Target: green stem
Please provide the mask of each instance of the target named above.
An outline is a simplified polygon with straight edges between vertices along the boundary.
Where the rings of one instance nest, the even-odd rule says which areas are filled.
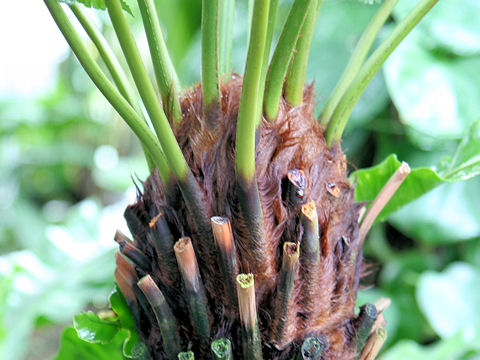
[[[233,34],[234,15],[235,5],[235,0],[221,0],[220,3],[220,13],[219,50],[219,70],[220,74],[229,76],[232,70],[231,67],[232,52]]]
[[[255,180],[255,141],[256,125],[259,123],[256,118],[257,112],[257,104],[262,102],[262,94],[259,94],[261,74],[266,41],[269,7],[269,0],[259,0],[255,2],[251,31],[251,40],[249,46],[240,102],[238,115],[236,145],[236,165],[237,177],[241,175],[250,181]]]
[[[335,141],[340,140],[348,119],[356,103],[371,80],[379,70],[385,61],[401,42],[410,32],[430,9],[439,1],[437,0],[421,0],[415,7],[394,29],[372,54],[361,68],[358,74],[343,95],[328,124],[325,135],[329,147]]]
[[[69,5],[72,11],[79,21],[98,50],[100,55],[112,77],[113,81],[117,87],[119,91],[132,106],[135,106],[135,91],[130,84],[126,75],[111,48],[105,38],[85,12],[85,6],[74,3]]]
[[[308,11],[298,39],[296,45],[296,50],[290,63],[285,83],[285,100],[292,106],[299,106],[303,101],[303,95],[307,68],[311,44],[320,7],[324,0],[313,0]]]
[[[285,78],[290,60],[293,54],[294,47],[299,35],[307,13],[312,0],[295,0],[281,34],[270,64],[267,74],[265,86],[265,91],[264,108],[266,116],[269,121],[275,120],[277,116]]]
[[[320,123],[325,127],[329,122],[336,108],[349,85],[350,85],[359,71],[367,56],[378,33],[393,10],[399,0],[385,0],[372,19],[359,40],[342,75],[328,99],[320,118]]]
[[[260,116],[258,110],[261,106],[263,98],[261,79],[263,60],[265,50],[270,0],[260,0],[255,2],[251,31],[251,40],[249,46],[238,116],[236,142],[236,170],[237,190],[242,214],[248,226],[250,234],[250,241],[254,256],[255,266],[264,262],[265,250],[265,236],[263,224],[263,215],[255,172],[255,154],[257,130],[260,123],[256,118]]]
[[[141,142],[148,150],[155,164],[160,168],[166,164],[161,146],[147,125],[108,79],[89,53],[87,48],[74,28],[57,0],[44,0],[45,3],[57,25],[72,49],[80,63],[96,86],[135,133]]]
[[[136,85],[146,109],[149,115],[171,170],[178,180],[184,180],[190,171],[175,137],[161,106],[157,99],[154,88],[149,78],[145,67],[133,37],[128,26],[121,4],[120,0],[106,0],[109,15]]]
[[[201,31],[202,37],[201,41],[202,45],[202,87],[203,109],[204,119],[210,128],[214,128],[221,116],[221,106],[219,82],[219,13],[220,7],[219,0],[202,0],[202,12]]]
[[[273,36],[276,20],[278,9],[279,0],[270,0],[270,5],[269,9],[268,22],[267,33],[263,60],[261,76],[259,94],[259,100],[257,104],[257,115],[255,116],[256,122],[255,126],[258,127],[260,124],[263,117],[263,99],[265,86],[265,82],[270,55],[271,48]]]
[[[131,105],[132,105],[138,114],[143,114],[136,99],[136,92],[130,84],[126,75],[111,48],[106,40],[85,12],[83,7],[74,2],[73,4],[68,5],[98,50],[100,55],[112,77],[113,81],[121,94],[127,101]],[[146,148],[142,144],[142,147],[151,173],[154,166],[153,162]],[[166,170],[167,172],[161,175],[163,177],[168,176],[169,169],[166,163],[162,166],[162,170]]]
[[[182,116],[178,94],[176,87],[176,82],[177,76],[169,55],[162,33],[155,6],[152,0],[138,0],[138,3],[142,18],[145,30],[157,83],[159,87],[165,113],[170,120],[174,129],[181,122]]]

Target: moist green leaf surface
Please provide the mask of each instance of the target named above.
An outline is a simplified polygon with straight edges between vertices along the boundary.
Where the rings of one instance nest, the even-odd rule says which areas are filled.
[[[144,359],[146,355],[144,345],[139,342],[132,317],[126,301],[120,291],[117,289],[110,295],[110,302],[112,310],[116,313],[116,318],[108,320],[103,319],[93,312],[88,312],[77,315],[74,319],[74,328],[70,328],[66,329],[63,335],[57,360],[70,359],[122,359],[126,358],[137,359]]]
[[[124,358],[121,351],[121,347],[123,342],[124,333],[119,333],[113,338],[111,342],[105,344],[97,343],[89,343],[79,338],[74,328],[66,328],[63,333],[60,342],[60,349],[58,354],[54,360],[70,360],[74,359],[79,360],[89,360],[93,359],[98,360],[123,360]]]
[[[74,327],[78,335],[82,340],[94,343],[103,343],[103,344],[111,342],[114,337],[117,333],[119,329],[119,324],[115,321],[109,321],[101,319],[98,315],[92,312],[80,313],[74,317]]]
[[[430,48],[442,48],[452,52],[458,55],[471,55],[480,53],[480,21],[478,21],[480,14],[480,2],[477,0],[443,0],[438,2],[419,24],[417,30],[423,34]],[[412,7],[419,1],[415,0],[403,0],[399,2],[394,11],[394,16],[398,19],[403,18]]]
[[[461,138],[468,127],[477,119],[480,112],[480,89],[477,85],[480,81],[480,56],[457,56],[440,49],[428,49],[418,31],[413,33],[401,44],[386,62],[384,68],[385,81],[392,100],[399,112],[401,121],[408,127],[408,134],[411,140],[419,147],[425,149],[431,149],[446,140]]]
[[[442,272],[428,271],[422,273],[418,282],[416,295],[419,305],[435,332],[443,338],[449,338],[462,331],[466,330],[472,333],[472,335],[480,336],[480,273],[479,269],[467,263],[458,262],[449,265],[447,269]]]

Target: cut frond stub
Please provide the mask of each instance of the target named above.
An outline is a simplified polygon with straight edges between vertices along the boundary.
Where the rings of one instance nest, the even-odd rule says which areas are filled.
[[[237,290],[238,294],[238,299],[240,318],[242,326],[242,341],[243,359],[248,360],[261,360],[263,359],[261,347],[261,341],[257,317],[255,294],[254,279],[253,274],[239,274],[236,279]]]
[[[374,222],[376,218],[403,182],[410,172],[410,167],[405,161],[400,166],[390,178],[381,190],[366,213],[359,230],[358,239],[359,247],[361,247],[367,234]]]

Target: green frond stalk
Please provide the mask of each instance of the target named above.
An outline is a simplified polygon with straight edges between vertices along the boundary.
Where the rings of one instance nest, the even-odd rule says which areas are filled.
[[[86,13],[83,6],[74,3],[68,5],[96,47],[110,74],[121,95],[126,99],[129,104],[133,106],[136,112],[141,115],[142,111],[139,105],[135,90],[131,85],[126,75],[116,57],[113,51],[104,37]],[[144,145],[142,146],[150,171],[152,171],[154,167],[153,161]],[[169,176],[166,172],[163,176]],[[167,167],[166,163],[163,168]]]
[[[309,8],[297,42],[293,56],[290,62],[285,83],[285,100],[292,106],[299,106],[303,101],[303,93],[311,44],[320,8],[324,0],[313,0]]]
[[[343,131],[356,103],[369,83],[380,69],[383,64],[400,43],[439,0],[421,0],[399,24],[394,29],[389,35],[368,58],[366,62],[361,68],[358,74],[345,92],[335,110],[328,124],[325,134],[326,139],[329,146],[336,141],[340,141]]]
[[[106,0],[109,15],[124,54],[141,98],[144,104],[166,157],[170,168],[176,178],[180,181],[184,181],[190,171],[163,110],[158,100],[135,42],[126,20],[121,4],[120,0]]]
[[[392,12],[399,0],[385,0],[363,32],[361,37],[358,42],[342,75],[328,99],[324,109],[320,117],[320,123],[325,127],[328,123],[343,95],[358,73],[366,58],[378,33]]]
[[[293,51],[312,0],[296,0],[293,4],[286,22],[281,34],[270,64],[267,73],[265,87],[264,109],[266,117],[269,121],[274,121],[277,116],[285,78],[290,60],[293,54]]]
[[[257,111],[263,100],[261,77],[268,25],[269,0],[259,0],[255,2],[252,21],[251,34],[243,83],[238,115],[236,142],[236,168],[237,190],[242,213],[250,231],[250,239],[256,263],[264,262],[263,255],[266,244],[263,223],[263,216],[255,173],[255,160],[256,134],[260,122],[255,118],[260,115]]]
[[[164,39],[158,18],[158,15],[153,0],[138,0],[138,3],[142,18],[149,47],[152,62],[156,79],[162,99],[164,112],[174,128],[179,124],[182,119],[182,115],[180,105],[177,88],[179,81],[168,52]]]
[[[262,100],[258,103],[257,114],[255,118],[257,127],[259,126],[263,117],[263,96],[265,88],[265,83],[272,44],[272,41],[275,27],[278,9],[279,0],[270,0],[270,4],[268,16],[268,22],[266,39],[263,60],[259,92],[262,96]]]
[[[232,57],[233,31],[234,18],[235,8],[235,0],[220,0],[219,39],[219,71],[221,75],[229,76],[232,71],[231,67]]]
[[[220,5],[219,0],[202,0],[202,19],[201,23],[202,47],[202,89],[203,109],[204,119],[210,128],[214,128],[221,116],[221,105],[219,73],[219,19]]]
[[[130,104],[135,107],[135,97],[136,93],[134,88],[130,84],[128,79],[113,51],[107,41],[86,13],[84,9],[84,6],[77,3],[69,4],[70,8],[94,44],[112,77],[112,79],[119,91]]]
[[[156,166],[158,166],[161,175],[169,173],[162,149],[158,141],[148,126],[105,75],[93,58],[79,36],[57,0],[44,0],[44,1],[54,20],[74,53],[82,66],[97,87],[134,132],[141,142],[148,150]]]

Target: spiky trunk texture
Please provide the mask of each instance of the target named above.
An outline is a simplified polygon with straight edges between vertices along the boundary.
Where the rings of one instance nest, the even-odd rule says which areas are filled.
[[[239,273],[254,273],[258,320],[262,339],[264,359],[290,359],[298,353],[303,341],[310,336],[326,338],[326,346],[321,359],[353,359],[357,354],[356,328],[358,321],[354,309],[362,259],[362,249],[357,247],[359,205],[353,201],[353,189],[347,178],[347,163],[338,143],[327,148],[322,129],[315,120],[314,111],[315,99],[313,86],[306,86],[303,105],[293,108],[282,100],[276,122],[263,121],[259,129],[256,157],[256,173],[268,246],[267,261],[256,265],[248,241],[248,230],[242,216],[236,190],[235,171],[235,150],[236,124],[242,81],[236,74],[221,88],[222,100],[222,118],[213,130],[202,119],[201,87],[197,86],[186,92],[181,102],[183,118],[176,135],[185,157],[202,191],[203,206],[209,216],[225,216],[231,221]],[[183,200],[179,197],[167,203],[159,175],[155,171],[143,184],[144,190],[139,195],[136,203],[128,207],[125,215],[134,238],[134,245],[151,261],[151,269],[134,266],[139,278],[149,273],[164,295],[177,320],[183,349],[191,345],[197,359],[210,359],[209,350],[203,345],[194,329],[187,305],[186,293],[175,260],[173,242],[187,235],[192,239],[206,295],[210,329],[210,341],[220,338],[231,339],[234,358],[241,358],[242,338],[237,306],[227,292],[231,290],[222,277],[219,263],[220,259],[211,240],[199,237],[194,220],[197,214],[189,213]],[[285,312],[284,344],[275,344],[271,338],[275,321],[274,308],[281,275],[283,242],[299,243],[300,249],[299,265],[295,267],[294,282],[290,305]],[[318,215],[319,243],[319,262],[307,259],[302,251],[302,238],[306,227],[302,224],[302,204],[313,201]],[[151,315],[140,309],[139,332],[149,347],[154,359],[165,359],[160,330]],[[288,172],[295,169],[302,170],[306,181],[304,192],[297,203],[290,201]]]

